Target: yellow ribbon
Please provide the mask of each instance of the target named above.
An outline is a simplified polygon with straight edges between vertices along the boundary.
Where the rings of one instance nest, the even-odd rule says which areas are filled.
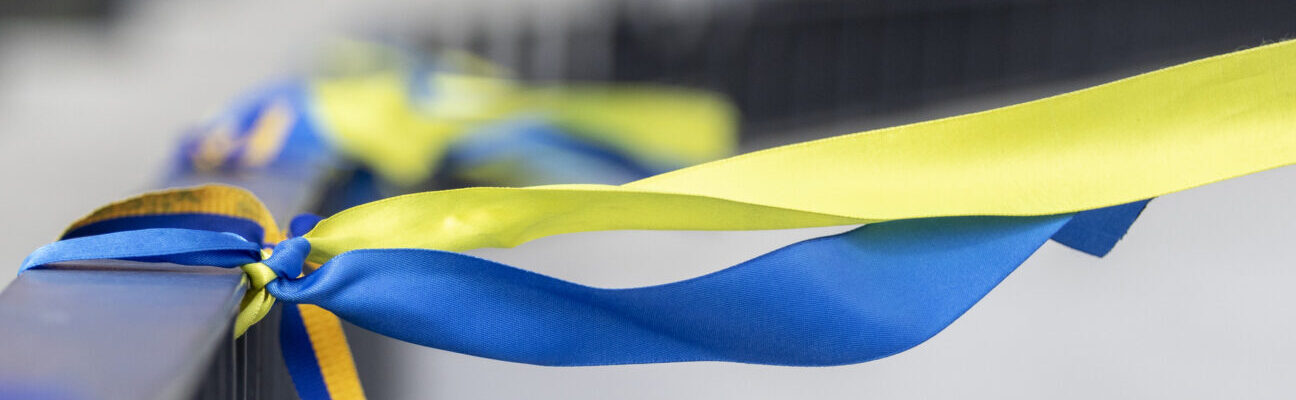
[[[264,286],[278,277],[274,270],[263,263],[258,262],[241,266],[248,289],[240,304],[240,310],[235,319],[234,334],[236,338],[242,336],[248,329],[266,316],[272,309],[276,299]],[[262,249],[262,260],[270,257],[271,251]]]
[[[284,235],[278,228],[272,215],[257,197],[244,189],[223,185],[206,185],[190,188],[172,189],[152,192],[109,204],[94,211],[71,224],[65,233],[89,224],[117,218],[152,215],[191,214],[210,214],[241,218],[257,223],[262,228],[265,244],[274,244],[284,239]],[[241,302],[239,312],[235,319],[234,331],[235,337],[239,337],[251,326],[266,316],[273,306],[276,299],[265,290],[265,284],[277,277],[273,270],[261,263],[253,263],[240,267],[245,272],[244,280],[248,287]],[[270,256],[270,250],[262,250],[262,260]]]
[[[1135,201],[1296,162],[1296,75],[1287,69],[1296,64],[1296,40],[1200,60],[1084,90],[984,112],[781,147],[699,165],[620,186],[562,185],[526,188],[474,188],[412,194],[361,205],[326,219],[305,235],[312,245],[311,261],[322,262],[345,251],[368,248],[426,248],[448,250],[512,246],[538,237],[569,232],[620,229],[724,230],[769,229],[865,223],[897,219],[965,215],[1045,215],[1086,210]],[[283,239],[270,216],[249,192],[225,186],[209,186],[150,194],[102,208],[72,226],[126,216],[203,212],[245,218],[262,223],[268,243]],[[251,288],[235,325],[239,334],[261,317],[274,301],[262,288],[275,274],[260,263],[244,266]],[[340,333],[337,318],[322,310],[307,326]],[[334,371],[354,381],[354,367],[347,356]]]
[[[304,236],[313,244],[311,260],[322,262],[342,252],[365,248],[426,248],[448,250],[511,246],[543,236],[569,232],[626,229],[709,230],[771,229],[865,223],[908,218],[968,215],[1046,215],[1091,209],[1139,200],[1293,163],[1296,153],[1296,42],[1289,41],[1213,57],[1062,95],[978,113],[790,145],[707,163],[619,186],[565,185],[525,188],[474,188],[421,193],[391,198],[351,208],[329,218]]]
[[[537,116],[545,118],[577,137],[625,151],[655,166],[670,167],[700,163],[728,155],[735,144],[735,112],[725,100],[709,93],[685,89],[644,85],[603,86],[599,85],[566,85],[559,87],[527,87],[500,77],[437,73],[428,78],[433,97],[421,103],[409,97],[407,72],[397,69],[320,79],[311,83],[312,97],[323,128],[342,151],[371,167],[384,178],[397,184],[410,185],[426,179],[451,143],[480,124],[513,116]]]

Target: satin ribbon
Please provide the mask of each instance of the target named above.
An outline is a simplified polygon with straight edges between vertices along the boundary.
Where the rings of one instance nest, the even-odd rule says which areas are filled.
[[[305,236],[314,246],[310,259],[320,263],[349,250],[376,248],[422,248],[455,251],[484,247],[509,247],[543,236],[572,232],[623,229],[688,230],[731,230],[776,229],[869,223],[900,219],[976,215],[1026,216],[1068,213],[1129,203],[1233,177],[1290,164],[1296,159],[1292,112],[1296,107],[1295,42],[1283,42],[1197,61],[1079,91],[984,112],[773,148],[678,170],[623,185],[560,185],[524,188],[471,188],[404,195],[361,205],[327,218]]]
[[[314,303],[369,329],[422,344],[493,358],[550,365],[581,365],[703,360],[720,360],[792,365],[827,365],[865,361],[901,351],[935,334],[970,306],[1047,239],[1072,222],[1080,233],[1107,217],[1084,221],[1069,213],[1119,205],[1296,162],[1296,137],[1291,110],[1296,106],[1296,75],[1285,70],[1296,58],[1296,42],[1284,42],[1198,61],[1060,96],[969,115],[781,147],[688,168],[620,186],[568,185],[527,188],[475,188],[408,195],[361,205],[324,219],[303,236],[283,241],[263,263],[279,275],[265,287],[282,301]],[[459,254],[454,250],[513,245],[551,234],[608,229],[769,229],[868,223],[846,234],[802,242],[712,274],[666,285],[628,289],[590,288]],[[106,248],[131,247],[135,236],[113,236]],[[296,276],[306,260],[324,263],[314,274]],[[1117,220],[1141,203],[1103,212]],[[1101,248],[1107,240],[1075,240],[1067,240]],[[174,255],[191,258],[194,248],[180,246]],[[160,256],[127,251],[118,253],[134,258]]]
[[[830,365],[861,362],[890,355],[921,343],[953,321],[1071,219],[1071,215],[1047,217],[968,217],[909,220],[868,225],[843,234],[797,243],[712,274],[671,284],[633,289],[600,289],[567,282],[458,253],[418,249],[377,249],[353,251],[334,258],[306,277],[299,278],[310,243],[299,236],[278,243],[269,259],[260,260],[257,244],[230,233],[171,228],[131,230],[65,240],[37,251],[24,263],[23,270],[62,261],[107,258],[231,267],[260,263],[274,270],[279,277],[264,286],[279,301],[317,305],[363,327],[402,340],[467,354],[542,365],[589,365],[710,360],[789,365]]]
[[[277,272],[259,261],[269,256],[271,247],[285,238],[275,224],[274,219],[257,198],[243,189],[218,185],[153,192],[103,207],[72,224],[57,242],[34,252],[25,260],[23,270],[64,261],[112,258],[149,262],[161,262],[241,268],[246,274],[248,287],[233,325],[234,336],[239,336],[269,313],[276,301],[264,286],[278,277]],[[303,399],[363,399],[364,395],[340,322],[332,313],[310,304],[282,304],[280,327],[282,353],[297,392]],[[291,236],[298,236],[315,223],[295,219],[288,229]]]
[[[287,189],[287,193],[310,191],[308,187],[347,155],[363,164],[340,193],[327,193],[329,204],[353,205],[379,198],[373,171],[386,183],[410,184],[432,173],[462,183],[521,186],[565,182],[620,183],[729,154],[734,136],[732,108],[709,93],[651,86],[525,87],[508,79],[498,68],[459,53],[440,53],[431,66],[418,57],[391,47],[354,42],[342,52],[345,60],[379,60],[379,64],[348,72],[330,67],[331,73],[311,79],[282,82],[252,93],[200,131],[204,133],[182,146],[179,179],[212,172],[228,174],[292,173],[303,187]],[[285,304],[280,325],[282,351],[298,393],[305,398],[363,398],[339,319],[324,309],[304,304]],[[219,214],[179,215],[164,207],[145,207],[158,215],[112,218],[68,233],[67,238],[137,229],[177,227],[239,232],[251,241],[272,245],[283,237],[261,233],[278,230],[272,225]],[[276,274],[262,263],[243,264],[250,288],[233,328],[237,336],[266,314],[275,301],[263,288]],[[224,202],[246,204],[248,195],[231,193]],[[165,204],[183,199],[164,194]],[[121,213],[121,208],[109,206],[109,214]],[[442,150],[448,156],[437,164]]]
[[[477,132],[484,123],[521,117],[543,119],[576,140],[613,148],[651,168],[664,170],[710,161],[730,154],[736,141],[735,112],[726,100],[708,92],[644,84],[630,85],[565,84],[560,86],[528,86],[502,76],[467,73],[460,68],[424,71],[394,68],[378,72],[314,80],[309,85],[315,111],[330,140],[345,154],[366,164],[386,179],[404,186],[421,182],[436,170],[437,161],[458,141]],[[411,85],[424,90],[410,90]]]

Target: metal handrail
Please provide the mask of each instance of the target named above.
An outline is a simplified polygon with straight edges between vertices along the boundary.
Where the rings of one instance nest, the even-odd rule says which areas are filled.
[[[280,352],[278,342],[278,308],[236,340],[231,329],[246,286],[241,270],[108,260],[65,263],[23,273],[0,293],[0,398],[87,399],[276,399],[296,397]],[[187,174],[170,179],[161,186],[170,187],[217,182],[242,186],[256,192],[278,217],[290,216],[315,204],[313,193],[330,174],[320,171],[306,175],[286,173],[240,177]]]

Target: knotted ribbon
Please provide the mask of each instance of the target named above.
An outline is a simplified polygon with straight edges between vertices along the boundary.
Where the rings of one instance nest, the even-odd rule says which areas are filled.
[[[775,148],[687,168],[619,186],[563,185],[523,188],[473,188],[406,195],[357,206],[320,221],[302,235],[279,243],[268,259],[259,259],[260,243],[242,236],[193,230],[135,229],[68,239],[35,251],[23,269],[71,259],[110,258],[230,266],[262,263],[278,276],[263,287],[279,301],[317,305],[362,327],[411,342],[479,356],[544,365],[584,365],[713,360],[789,365],[830,365],[861,362],[893,354],[923,342],[958,317],[1050,237],[1105,252],[1114,235],[1084,235],[1111,216],[1128,216],[1144,199],[1296,162],[1296,75],[1288,70],[1296,59],[1296,42],[1283,42],[1198,61],[1067,94],[985,112]],[[600,290],[453,252],[482,247],[505,247],[552,234],[615,229],[728,230],[774,229],[866,223],[847,233],[797,243],[714,273],[662,286]],[[316,271],[299,277],[303,261],[321,263]],[[1059,236],[1073,222],[1077,230]]]

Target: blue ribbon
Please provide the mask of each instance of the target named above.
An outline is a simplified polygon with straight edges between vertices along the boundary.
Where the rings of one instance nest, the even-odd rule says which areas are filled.
[[[1071,227],[1085,227],[1085,231],[1123,232],[1136,213],[1104,212],[1129,218],[1080,218],[1069,215],[1037,217],[966,217],[905,220],[866,225],[846,233],[800,242],[708,275],[669,284],[629,289],[602,289],[576,284],[458,253],[419,249],[367,249],[342,253],[305,278],[297,278],[310,243],[299,236],[280,243],[266,263],[281,276],[266,288],[282,302],[316,304],[359,326],[406,341],[467,354],[532,364],[569,366],[711,360],[784,365],[836,365],[862,362],[894,354],[923,342],[956,319],[1033,253],[1043,242]],[[232,267],[256,261],[260,245],[235,234],[191,229],[162,228],[119,231],[63,240],[38,249],[24,263],[23,270],[62,261],[112,258]],[[318,216],[294,219],[290,229],[296,237],[318,222]]]
[[[152,228],[105,233],[97,235],[65,239],[44,246],[31,253],[24,261],[19,272],[60,262],[105,259],[115,259],[146,262],[166,262],[185,265],[205,265],[225,267],[234,267],[258,261],[261,246],[233,233],[204,230],[167,228]]]
[[[1099,257],[1105,256],[1125,234],[1150,201],[1150,199],[1131,203],[1076,213],[1069,222],[1053,235],[1052,239],[1071,248]]]
[[[282,302],[318,305],[359,326],[406,341],[462,353],[524,363],[568,366],[710,360],[787,365],[832,365],[862,362],[901,352],[935,335],[979,300],[1049,238],[1098,257],[1109,252],[1147,204],[1143,201],[1068,215],[1037,217],[969,217],[904,220],[867,225],[846,233],[800,242],[708,275],[669,284],[629,289],[602,289],[576,284],[458,253],[418,249],[363,249],[340,254],[303,279],[298,277],[311,244],[299,236],[313,227],[320,217],[302,216],[290,223],[291,238],[278,244],[266,263],[281,277],[266,286]],[[212,215],[184,214],[118,218],[87,225],[36,251],[24,261],[23,270],[65,261],[111,259],[232,267],[259,261],[263,232],[252,222]],[[646,174],[649,169],[603,149],[570,140],[541,125],[506,130],[502,140],[487,134],[452,151],[447,163],[464,167],[499,160],[525,160],[539,176],[561,177],[575,165],[620,165],[615,181]],[[318,373],[304,364],[291,371],[298,382],[313,381],[301,374]],[[286,311],[284,327],[301,329],[295,309]],[[286,339],[305,333],[287,329]],[[537,156],[543,150],[563,157]],[[500,145],[520,141],[520,148]],[[298,348],[294,354],[314,354]]]
[[[1072,218],[1068,215],[1047,217],[972,217],[907,220],[867,225],[842,234],[800,242],[715,273],[671,284],[629,289],[601,289],[576,284],[462,254],[422,249],[357,250],[338,255],[305,279],[278,279],[266,286],[281,301],[316,304],[361,327],[402,340],[471,355],[532,364],[571,366],[712,360],[785,365],[833,365],[863,362],[894,354],[921,343],[944,328],[988,292]]]

